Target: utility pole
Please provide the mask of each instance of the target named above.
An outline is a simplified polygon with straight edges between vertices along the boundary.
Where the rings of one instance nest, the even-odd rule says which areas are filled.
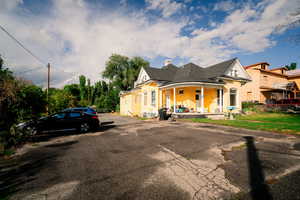
[[[47,112],[49,115],[49,95],[50,81],[50,63],[48,63],[47,66],[47,72],[48,70],[47,77]]]

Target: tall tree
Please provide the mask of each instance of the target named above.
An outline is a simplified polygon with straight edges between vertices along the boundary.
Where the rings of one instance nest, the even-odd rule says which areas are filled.
[[[85,100],[87,96],[86,83],[86,77],[84,75],[80,75],[79,78],[79,85],[81,100]]]
[[[139,71],[141,67],[147,67],[149,66],[149,62],[140,57],[135,57],[131,59],[128,58],[128,57],[116,54],[113,54],[106,63],[106,67],[103,73],[103,77],[109,79],[112,83],[114,85],[119,89],[122,90],[129,90],[133,88],[134,82],[136,79],[138,75]]]

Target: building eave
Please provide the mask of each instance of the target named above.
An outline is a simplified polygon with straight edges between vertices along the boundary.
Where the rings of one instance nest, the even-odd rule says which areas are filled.
[[[172,83],[158,87],[162,89],[165,88],[181,87],[198,86],[217,86],[219,87],[224,86],[224,83],[218,83],[202,82],[180,82],[176,83]]]

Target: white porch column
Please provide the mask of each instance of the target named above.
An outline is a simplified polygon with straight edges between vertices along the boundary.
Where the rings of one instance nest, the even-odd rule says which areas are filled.
[[[201,88],[201,113],[204,113],[204,89],[202,85]]]
[[[219,90],[219,112],[223,112],[223,105],[222,107],[223,103],[223,90],[221,87]]]
[[[173,91],[173,99],[174,103],[173,101],[174,104],[173,107],[174,105],[173,110],[174,108],[174,113],[176,113],[176,89],[174,86]]]
[[[162,108],[163,104],[162,95],[163,94],[162,90],[159,90],[159,100],[160,98],[159,103],[158,109],[159,107],[159,109]]]

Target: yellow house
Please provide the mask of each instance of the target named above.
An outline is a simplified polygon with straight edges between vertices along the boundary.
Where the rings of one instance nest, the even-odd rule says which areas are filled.
[[[167,61],[162,68],[152,68],[154,67],[141,68],[140,72],[132,90],[126,91],[120,93],[120,115],[148,117],[157,117],[159,108],[166,108],[175,115],[221,115],[225,112],[239,112],[241,109],[241,91],[242,85],[250,81],[250,77],[237,58],[203,68],[191,63],[178,67]]]
[[[295,71],[294,73],[291,72],[296,70],[289,71],[284,67],[269,69],[269,63],[265,62],[260,62],[262,63],[258,63],[244,67],[247,72],[251,77],[252,81],[245,84],[242,90],[241,97],[242,101],[255,101],[261,103],[265,103],[272,102],[273,99],[277,100],[281,99],[294,98],[297,96],[300,96],[299,90],[300,78],[300,71],[298,75]]]

